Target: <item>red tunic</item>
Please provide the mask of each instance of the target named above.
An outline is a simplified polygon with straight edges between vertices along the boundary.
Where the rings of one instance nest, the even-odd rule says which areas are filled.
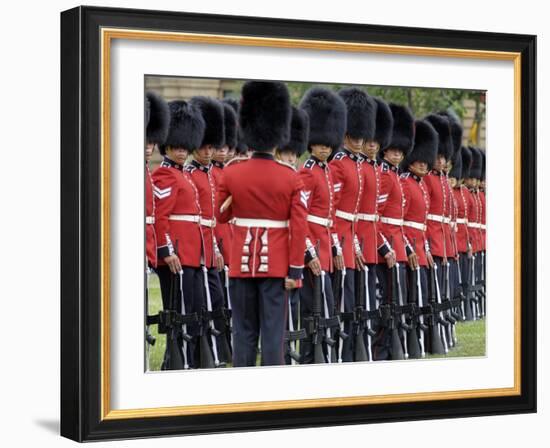
[[[468,206],[465,194],[465,190],[468,190],[462,185],[453,189],[454,202],[456,205],[456,245],[459,253],[466,253],[468,249],[469,231],[467,224],[468,220],[467,221]]]
[[[446,175],[432,170],[428,175],[423,178],[426,189],[430,198],[430,207],[427,225],[427,236],[430,247],[431,255],[439,257],[450,257],[454,256],[454,251],[452,247],[450,231],[451,209],[451,202],[449,199],[452,193]]]
[[[480,202],[481,210],[481,233],[480,231],[481,237],[481,242],[482,250],[486,250],[486,195],[484,191],[480,190],[479,193]]]
[[[197,188],[183,166],[166,158],[155,171],[152,176],[154,184],[155,204],[155,228],[158,247],[158,265],[165,264],[163,258],[176,252],[183,266],[199,267],[202,253],[202,233],[198,219],[193,222],[193,217],[200,218],[200,208]],[[187,217],[191,220],[183,220],[182,217]]]
[[[429,197],[426,191],[423,180],[419,177],[409,172],[401,174],[400,179],[402,186],[405,200],[404,221],[403,229],[406,238],[411,245],[418,258],[419,266],[427,266],[426,246],[427,242],[426,237],[426,230],[427,216],[429,208]]]
[[[475,227],[471,231],[476,235],[477,243],[477,250],[474,252],[479,252],[484,250],[484,239],[482,230],[481,226],[482,226],[483,207],[478,189],[471,192],[474,199],[475,207],[476,211],[475,216],[476,216]]]
[[[467,188],[464,188],[463,191],[467,206],[468,227],[468,231],[469,241],[471,245],[473,252],[478,252],[480,247],[479,234],[476,230],[476,226],[478,222],[478,209],[476,201],[473,192]]]
[[[319,256],[322,269],[327,272],[333,272],[333,254],[332,249],[338,239],[334,224],[335,213],[334,200],[334,186],[331,169],[328,164],[312,156],[304,164],[298,173],[304,185],[304,190],[308,196],[308,220],[306,224],[306,259],[310,260],[315,255]]]
[[[230,265],[231,241],[233,230],[231,224],[218,222],[214,230],[214,234],[219,248],[223,256],[225,265]],[[219,185],[221,176],[223,176],[223,172],[224,164],[219,162],[213,161],[211,171],[215,184]]]
[[[342,247],[344,262],[346,268],[355,269],[355,256],[356,250],[355,243],[359,248],[359,243],[356,237],[356,217],[364,187],[364,173],[361,165],[363,160],[362,156],[354,153],[344,148],[344,150],[338,152],[330,162],[330,168],[333,174],[335,195],[335,228],[341,242],[343,241]]]
[[[145,169],[145,202],[146,224],[145,228],[146,244],[146,256],[148,264],[153,267],[157,267],[157,244],[154,225],[155,213],[155,207],[154,194],[153,192],[154,186],[148,164],[146,162]]]
[[[185,167],[185,171],[189,173],[199,193],[199,201],[201,212],[201,225],[203,237],[204,251],[203,255],[204,259],[204,265],[209,268],[214,267],[216,254],[218,250],[214,232],[215,223],[214,214],[217,202],[216,187],[210,164],[206,166],[201,164],[194,159]]]
[[[256,277],[283,278],[288,276],[294,279],[301,279],[304,262],[307,206],[308,194],[304,191],[302,182],[295,170],[288,165],[275,161],[272,155],[267,153],[255,152],[249,160],[226,166],[218,189],[220,206],[216,210],[219,221],[224,222],[231,220],[235,224],[231,250],[230,276],[234,278],[247,278]],[[231,204],[227,205],[228,196],[231,196]]]
[[[397,167],[391,165],[384,160],[379,167],[380,172],[381,186],[378,201],[378,211],[380,215],[380,230],[385,240],[389,242],[395,252],[397,262],[405,262],[408,260],[406,247],[408,244],[404,234],[402,222],[403,222],[405,201],[401,182],[400,181]],[[379,258],[379,262],[384,262],[383,258]],[[390,220],[393,222],[386,222]]]
[[[367,264],[375,264],[379,262],[378,249],[386,244],[379,230],[378,217],[378,199],[380,188],[380,173],[376,161],[366,158],[362,164],[364,176],[364,190],[359,205],[357,227],[357,236],[360,243],[362,243],[362,254]]]

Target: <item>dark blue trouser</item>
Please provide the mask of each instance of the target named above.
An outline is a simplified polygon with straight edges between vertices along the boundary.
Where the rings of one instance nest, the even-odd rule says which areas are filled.
[[[342,293],[344,300],[344,313],[352,313],[354,308],[355,296],[355,271],[351,269],[347,269],[344,281],[344,289]],[[344,322],[344,331],[348,336],[343,342],[342,353],[342,362],[353,362],[353,348],[352,325],[352,321],[347,318]],[[337,314],[341,312],[341,302],[335,304]],[[341,288],[341,286],[334,284],[335,279],[333,272],[332,277],[332,282],[335,288]],[[339,343],[343,341],[340,338]]]
[[[376,335],[375,334],[373,345],[373,356],[374,360],[382,360],[391,359],[392,355],[391,350],[391,330],[389,324],[397,327],[398,323],[394,318],[393,322],[381,322]],[[393,302],[398,303],[398,290],[392,292],[391,277],[391,271],[385,263],[377,264],[376,272],[381,295],[380,304],[388,304]],[[401,300],[402,304],[406,304],[408,300],[407,273],[407,264],[403,262],[399,264],[398,272],[401,289]],[[392,296],[396,297],[392,301]]]
[[[301,321],[303,322],[312,316],[312,310],[314,291],[314,285],[313,283],[314,275],[309,268],[304,268],[304,274],[303,285],[300,289],[300,313]],[[322,294],[323,286],[321,286],[321,298],[320,317],[325,318],[325,305],[328,312],[329,317],[334,315],[334,300],[331,280],[330,276],[327,272],[322,278],[324,282],[324,295]],[[300,346],[300,350],[302,358],[302,363],[306,364],[313,363],[312,343],[308,340],[302,340]],[[327,350],[326,343],[323,343],[323,351],[327,359]],[[334,337],[336,328],[328,330],[331,332],[331,337]],[[336,359],[330,361],[335,363]]]
[[[236,278],[231,280],[230,290],[233,310],[233,363],[235,367],[256,366],[258,340],[261,336],[261,365],[284,365],[284,335],[286,326],[288,302],[285,296],[284,279],[280,278]]]

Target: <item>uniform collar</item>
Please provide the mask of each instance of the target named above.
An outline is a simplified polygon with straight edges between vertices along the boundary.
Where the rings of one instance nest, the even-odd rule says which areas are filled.
[[[251,157],[253,159],[257,159],[274,160],[274,155],[270,153],[266,152],[258,151],[254,151]]]
[[[373,159],[371,159],[365,156],[362,157],[364,157],[364,161],[369,164],[373,166],[375,166],[377,165],[377,161]]]
[[[417,181],[418,182],[419,182],[423,179],[422,178],[413,173],[409,170],[406,172],[410,173],[410,177]]]
[[[398,174],[399,174],[399,167],[397,166],[395,166],[384,160],[383,161],[382,163],[386,165],[388,168],[390,170]]]
[[[209,172],[212,165],[213,164],[203,165],[196,160],[193,159],[190,164],[201,171],[207,173]]]
[[[352,160],[356,162],[362,162],[364,159],[363,155],[359,154],[361,153],[356,153],[350,150],[344,146],[343,149],[347,156]]]
[[[172,160],[165,156],[161,165],[161,166],[170,167],[183,171],[184,167],[184,166]]]
[[[311,155],[310,159],[314,161],[318,165],[322,168],[325,169],[323,168],[327,167],[327,161],[323,162],[315,156]]]
[[[225,164],[222,162],[218,162],[220,161],[213,160],[212,162],[212,166],[213,166],[223,169]]]

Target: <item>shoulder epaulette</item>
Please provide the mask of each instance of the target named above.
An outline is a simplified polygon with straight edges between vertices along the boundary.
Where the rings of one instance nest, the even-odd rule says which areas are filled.
[[[390,167],[388,163],[384,161],[384,162],[381,163],[381,168],[382,172],[388,172],[390,169]]]
[[[333,160],[340,160],[347,156],[347,154],[343,151],[338,151],[333,158]]]
[[[286,162],[280,160],[276,160],[276,162],[293,170],[294,171],[296,171],[296,168],[292,165]]]
[[[159,168],[170,168],[171,166],[170,164],[164,161],[159,165]]]
[[[303,168],[312,169],[315,165],[316,164],[315,160],[311,159],[309,159],[304,163]]]
[[[410,172],[404,172],[406,173],[402,173],[400,176],[400,178],[405,179],[406,179],[410,176]]]
[[[189,173],[191,173],[196,170],[196,167],[194,165],[190,164],[186,165],[185,165],[184,169]]]
[[[247,157],[235,157],[225,164],[225,168],[229,167],[228,166],[242,162],[248,161],[250,159]]]

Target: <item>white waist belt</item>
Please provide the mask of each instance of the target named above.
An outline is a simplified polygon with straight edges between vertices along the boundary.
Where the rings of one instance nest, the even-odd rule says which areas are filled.
[[[357,216],[354,214],[339,210],[336,210],[335,214],[336,216],[348,221],[354,222],[357,221]]]
[[[402,226],[404,222],[403,219],[399,219],[387,217],[380,217],[380,221],[383,223],[392,225],[401,226]]]
[[[215,218],[210,219],[206,219],[201,217],[200,220],[200,224],[204,226],[212,228],[216,226],[216,222]]]
[[[484,224],[480,224],[480,228],[483,230],[486,230],[486,225]]]
[[[170,215],[168,220],[177,221],[182,221],[198,223],[201,221],[200,215]]]
[[[468,222],[467,218],[457,218],[456,221],[457,224],[468,224]]]
[[[249,227],[272,228],[287,228],[289,225],[289,220],[278,220],[262,219],[240,218],[234,218],[232,221],[233,224],[242,227]]]
[[[326,227],[331,227],[332,225],[332,220],[327,218],[323,218],[318,216],[312,215],[307,215],[307,221],[310,222]]]
[[[405,226],[413,228],[418,230],[425,231],[426,231],[427,226],[425,224],[412,221],[404,221],[403,224]]]
[[[479,228],[477,229],[481,228],[481,224],[480,223],[476,223],[475,222],[471,223],[467,223],[468,227],[473,228]]]
[[[448,217],[442,216],[440,215],[428,214],[427,217],[428,220],[434,221],[442,223],[446,223],[446,224],[450,223],[450,218]]]
[[[375,214],[370,214],[358,213],[357,215],[357,219],[360,220],[373,222],[377,222],[379,219],[379,215]]]
[[[153,216],[146,216],[145,221],[146,224],[155,224],[155,217]]]

